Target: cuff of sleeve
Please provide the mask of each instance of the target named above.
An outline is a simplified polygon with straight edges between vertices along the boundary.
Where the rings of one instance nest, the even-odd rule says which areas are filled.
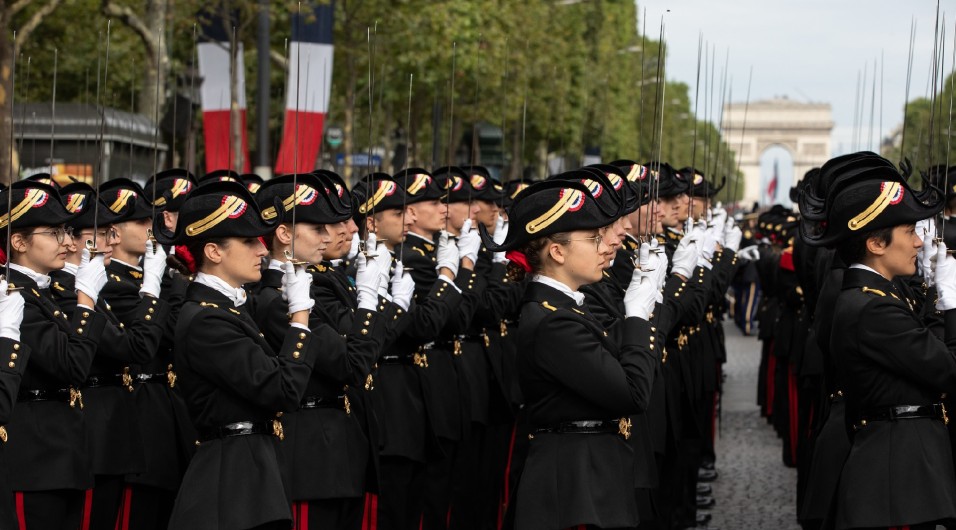
[[[106,316],[89,308],[79,305],[75,311],[74,311],[70,326],[75,334],[86,339],[98,342],[101,336],[107,322]]]
[[[303,324],[295,322],[293,322],[289,324],[292,327],[307,331],[310,331],[309,327]]]
[[[30,354],[30,350],[28,346],[19,342],[9,337],[0,337],[0,370],[11,373],[23,374]]]
[[[452,287],[460,294],[462,293],[462,292],[461,288],[457,285],[456,286],[455,282],[446,277],[442,275],[439,275],[438,280],[443,281]]]

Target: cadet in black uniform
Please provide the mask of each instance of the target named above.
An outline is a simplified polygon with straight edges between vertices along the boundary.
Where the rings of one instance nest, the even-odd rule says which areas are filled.
[[[23,319],[25,303],[21,294],[17,291],[8,291],[7,280],[0,280],[0,356],[4,361],[0,366],[0,528],[15,528],[17,524],[13,496],[8,483],[8,474],[4,454],[4,447],[10,436],[5,426],[10,420],[17,398],[22,377],[30,355],[30,349],[20,342],[20,327]]]
[[[956,518],[956,482],[947,429],[948,417],[940,395],[956,390],[956,292],[956,260],[946,254],[946,247],[925,249],[914,223],[936,215],[942,207],[941,199],[930,200],[915,193],[896,169],[886,165],[838,173],[827,192],[825,224],[818,224],[803,234],[808,243],[833,247],[848,266],[834,312],[830,349],[845,387],[847,426],[851,434],[852,447],[842,470],[835,500],[835,523],[836,529],[886,527],[933,528],[938,524],[950,525]],[[917,257],[923,251],[935,256],[936,310],[942,312],[942,337],[938,336],[916,312],[893,278],[915,274]]]
[[[605,257],[610,251],[597,231],[613,222],[618,212],[605,213],[583,183],[554,180],[534,185],[519,197],[511,209],[509,236],[501,246],[484,237],[490,251],[517,250],[525,256],[526,273],[534,274],[525,294],[518,334],[518,371],[533,431],[530,450],[517,491],[516,528],[567,528],[585,524],[603,528],[634,527],[638,522],[633,492],[633,453],[626,439],[631,433],[627,416],[642,411],[648,402],[658,355],[648,320],[658,295],[659,281],[636,272],[625,296],[626,319],[607,330],[583,306],[584,297],[577,288],[600,280]]]
[[[106,323],[106,318],[94,309],[99,293],[106,281],[103,254],[90,258],[86,248],[76,274],[77,309],[70,319],[50,295],[50,273],[63,268],[72,241],[72,230],[63,226],[72,216],[63,206],[57,193],[51,186],[22,180],[0,194],[0,208],[6,211],[7,193],[12,193],[12,215],[0,217],[0,227],[7,229],[9,219],[13,227],[10,238],[10,283],[20,287],[26,303],[20,338],[33,352],[30,364],[24,372],[17,403],[7,427],[11,435],[5,449],[6,467],[4,471],[15,494],[16,514],[20,528],[35,529],[77,528],[84,516],[84,504],[90,501],[93,482],[90,454],[86,442],[81,387],[85,383]]]
[[[314,303],[309,296],[310,275],[288,263],[284,266],[283,291],[291,318],[278,351],[272,348],[254,321],[243,285],[261,280],[261,261],[267,252],[258,238],[274,230],[281,217],[266,221],[246,188],[230,181],[206,184],[193,191],[182,206],[175,233],[170,234],[154,219],[154,233],[161,244],[187,244],[200,272],[188,288],[178,322],[174,352],[178,381],[199,434],[200,444],[186,471],[170,520],[170,528],[288,529],[293,519],[282,482],[275,444],[284,437],[281,420],[282,413],[297,409],[304,395],[315,363],[322,348],[308,327],[308,315]]]

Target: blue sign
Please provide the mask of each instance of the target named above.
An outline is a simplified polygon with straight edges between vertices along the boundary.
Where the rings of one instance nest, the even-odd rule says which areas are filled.
[[[371,158],[371,165],[369,162],[369,158],[368,154],[355,154],[347,156],[343,153],[338,153],[335,160],[335,164],[339,166],[346,165],[366,167],[380,167],[382,164],[382,157],[378,155],[373,155]]]

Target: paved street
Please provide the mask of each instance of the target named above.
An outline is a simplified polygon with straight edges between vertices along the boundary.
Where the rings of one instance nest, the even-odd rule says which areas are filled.
[[[799,529],[795,513],[796,470],[784,467],[781,455],[782,443],[768,424],[760,415],[756,402],[757,375],[760,358],[760,344],[755,337],[744,337],[729,319],[725,324],[728,361],[725,366],[726,376],[722,417],[717,442],[717,466],[720,476],[714,484],[714,493],[717,504],[713,510],[713,525],[723,530],[751,528],[788,530]]]

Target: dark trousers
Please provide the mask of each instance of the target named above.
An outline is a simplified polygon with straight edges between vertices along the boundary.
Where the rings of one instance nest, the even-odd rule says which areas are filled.
[[[423,490],[421,520],[421,530],[443,530],[448,528],[450,515],[453,490],[453,471],[457,455],[462,448],[458,442],[454,442],[444,439],[439,439],[442,455],[433,459],[423,466],[419,480]]]
[[[419,528],[422,513],[423,465],[407,458],[394,456],[381,456],[380,461],[380,469],[379,494],[375,502],[373,513],[365,518],[371,522],[369,526],[378,530],[413,530]]]
[[[73,490],[51,490],[32,492],[15,492],[14,496],[16,517],[19,525],[19,529],[33,530],[89,530],[88,506],[92,499],[89,491]]]
[[[124,479],[122,475],[96,475],[92,492],[92,500],[90,510],[90,520],[89,529],[94,530],[114,530],[116,523],[124,488]]]
[[[123,490],[116,530],[163,530],[167,528],[169,519],[175,499],[175,492],[150,486],[135,484],[126,484]]]
[[[361,530],[363,525],[363,518],[364,498],[345,498],[343,499],[333,499],[302,501],[295,501],[292,506],[293,516],[293,525],[292,530],[324,530],[328,529],[341,530]]]

